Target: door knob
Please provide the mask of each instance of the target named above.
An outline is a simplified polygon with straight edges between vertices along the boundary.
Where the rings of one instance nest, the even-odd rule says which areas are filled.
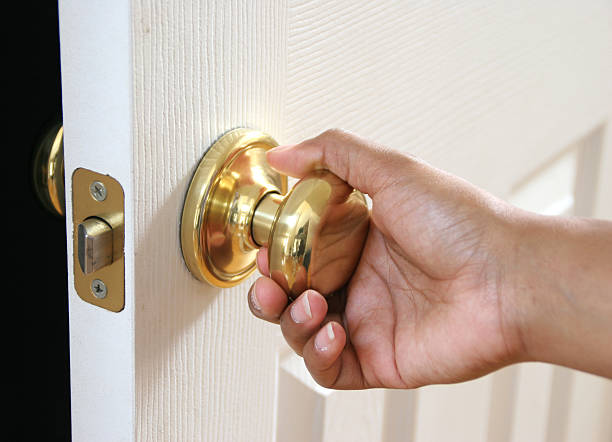
[[[362,193],[354,189],[329,171],[317,170],[304,177],[287,193],[287,177],[270,168],[265,157],[266,151],[278,145],[269,135],[253,130],[241,128],[229,132],[216,141],[203,157],[194,174],[186,196],[181,223],[181,243],[184,260],[191,273],[199,279],[220,287],[229,287],[239,283],[254,271],[257,249],[267,247],[270,275],[292,298],[308,288],[312,288],[324,294],[330,294],[344,286],[356,268],[367,234],[369,218],[367,203]]]
[[[65,210],[64,169],[63,140],[63,127],[61,123],[57,123],[46,132],[38,144],[34,158],[33,167],[33,177],[34,189],[39,200],[48,211],[60,216],[64,216]]]

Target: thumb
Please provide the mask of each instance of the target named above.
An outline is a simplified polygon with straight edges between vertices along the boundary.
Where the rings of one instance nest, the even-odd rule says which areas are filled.
[[[372,196],[384,188],[391,181],[396,181],[402,173],[401,168],[409,158],[401,154],[378,146],[352,133],[337,129],[331,129],[313,138],[294,145],[279,146],[267,152],[267,160],[272,167],[282,173],[296,177],[301,177],[313,170],[320,169],[327,169],[357,189]]]

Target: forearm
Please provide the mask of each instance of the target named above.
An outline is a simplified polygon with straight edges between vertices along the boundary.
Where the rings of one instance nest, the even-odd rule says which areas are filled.
[[[518,270],[513,291],[517,326],[524,345],[523,359],[555,363],[612,378],[612,222],[575,218],[547,217],[523,214],[517,233],[515,265]]]

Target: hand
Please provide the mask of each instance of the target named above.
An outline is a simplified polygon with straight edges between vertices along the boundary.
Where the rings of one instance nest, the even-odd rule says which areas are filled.
[[[372,198],[371,224],[361,260],[347,288],[345,300],[331,299],[332,309],[321,294],[308,290],[288,307],[286,295],[277,284],[267,277],[260,278],[250,290],[249,303],[255,316],[280,324],[288,344],[303,357],[313,377],[322,385],[333,388],[414,387],[426,384],[455,382],[473,378],[512,361],[522,342],[507,320],[503,298],[503,278],[508,269],[504,251],[513,245],[500,217],[506,210],[505,204],[457,178],[435,169],[415,159],[376,146],[352,134],[334,130],[297,145],[275,149],[268,154],[269,163],[281,172],[299,177],[316,167],[326,168]],[[259,270],[268,275],[266,249],[258,255]]]
[[[314,168],[326,168],[371,197],[372,205],[370,228],[360,262],[347,286],[345,296],[328,298],[309,289],[290,304],[283,290],[271,279],[265,276],[258,279],[249,292],[249,306],[256,317],[280,324],[284,336],[291,348],[304,358],[307,367],[315,380],[325,387],[340,389],[354,389],[378,387],[411,388],[429,384],[459,382],[480,376],[510,363],[531,358],[524,332],[538,322],[537,314],[525,314],[525,303],[518,286],[530,285],[522,278],[526,273],[518,256],[529,216],[459,178],[436,169],[414,158],[383,148],[352,134],[337,130],[332,130],[296,145],[279,147],[268,153],[268,163],[282,172],[299,178]],[[263,248],[257,256],[260,273],[268,276],[267,251]],[[534,320],[528,323],[518,313]],[[541,245],[532,240],[535,250]]]

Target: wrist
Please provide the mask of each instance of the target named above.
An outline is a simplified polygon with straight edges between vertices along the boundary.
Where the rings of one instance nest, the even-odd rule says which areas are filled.
[[[558,272],[555,253],[555,242],[551,233],[555,230],[556,218],[544,217],[517,209],[512,223],[513,231],[512,251],[510,255],[511,277],[508,283],[507,295],[511,306],[509,323],[512,323],[521,343],[520,350],[516,356],[518,361],[540,361],[547,358],[546,342],[553,343],[555,303],[551,301],[559,296],[558,280],[561,276]]]
[[[517,361],[526,360],[554,363],[593,372],[602,372],[602,365],[609,364],[601,354],[606,342],[612,337],[612,301],[609,297],[612,271],[612,224],[607,222],[577,218],[541,216],[517,210],[514,231],[513,276],[508,291],[512,306],[510,318],[521,344],[516,356]]]

